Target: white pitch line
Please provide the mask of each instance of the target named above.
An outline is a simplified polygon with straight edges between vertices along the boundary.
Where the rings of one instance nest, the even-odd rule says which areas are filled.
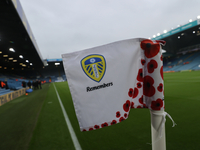
[[[72,138],[73,143],[76,150],[82,150],[82,149],[77,138],[72,126],[69,119],[64,107],[61,100],[56,88],[54,84],[55,83],[53,83],[57,96],[62,110],[64,117],[70,133]]]

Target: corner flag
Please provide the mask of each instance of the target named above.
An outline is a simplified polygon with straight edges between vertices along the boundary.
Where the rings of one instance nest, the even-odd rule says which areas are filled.
[[[129,112],[131,108],[148,108],[152,110],[164,110],[164,100],[162,55],[160,41],[152,41],[147,39],[137,38],[136,39],[132,39],[120,41],[97,47],[76,52],[65,54],[62,55],[64,67],[73,101],[81,132],[82,131],[87,131],[97,129],[116,124],[128,118]]]

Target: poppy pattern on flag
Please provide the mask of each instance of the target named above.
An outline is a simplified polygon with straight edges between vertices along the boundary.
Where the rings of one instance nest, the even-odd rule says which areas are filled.
[[[98,129],[113,125],[114,125],[127,119],[131,109],[136,109],[147,108],[153,110],[164,110],[164,91],[163,78],[162,51],[159,41],[154,41],[147,39],[131,39],[129,40],[125,40],[98,47],[81,51],[63,55],[63,62],[68,82],[80,128],[81,131],[89,131]],[[91,72],[95,70],[95,64],[98,68],[98,65],[106,66],[106,70],[101,75],[101,70],[95,74]],[[89,69],[93,67],[93,70]],[[73,60],[78,60],[77,62]]]
[[[143,69],[139,69],[137,79],[143,87],[141,90],[139,89],[140,85],[138,87],[138,82],[136,86],[139,90],[139,93],[137,97],[134,98],[132,103],[135,104],[132,106],[131,104],[131,108],[148,108],[154,110],[159,110],[164,109],[164,96],[163,77],[163,71],[162,58],[161,47],[159,43],[154,41],[149,40],[145,40],[141,42],[141,47],[143,51],[144,49],[144,58],[141,59],[141,63],[143,67],[144,71],[140,71]]]

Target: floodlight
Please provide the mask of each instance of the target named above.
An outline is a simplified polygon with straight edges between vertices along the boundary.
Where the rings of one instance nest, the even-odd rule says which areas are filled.
[[[192,19],[189,19],[189,22],[192,22]]]
[[[153,38],[157,37],[155,36],[157,35],[153,35]]]
[[[29,61],[30,60],[26,60],[27,64]]]
[[[23,56],[21,55],[19,55],[19,58],[23,59]]]
[[[162,31],[165,33],[167,33],[167,30]]]
[[[195,33],[195,31],[192,32]]]
[[[31,62],[30,65],[33,65]]]
[[[55,63],[55,65],[60,65],[60,63]]]
[[[160,33],[157,33],[157,36],[160,36]]]
[[[200,15],[199,16],[198,14],[197,19],[200,19]]]
[[[16,51],[12,48],[9,48],[9,51],[14,52]]]

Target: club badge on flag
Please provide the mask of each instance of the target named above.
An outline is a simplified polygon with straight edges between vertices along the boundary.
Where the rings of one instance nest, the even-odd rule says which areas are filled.
[[[101,128],[118,123],[128,118],[129,112],[131,108],[148,108],[152,110],[164,110],[164,92],[163,79],[162,52],[160,44],[163,41],[152,41],[147,39],[137,38],[136,39],[132,39],[120,41],[97,47],[76,52],[65,54],[62,55],[65,72],[67,77],[68,83],[81,131],[87,131]]]
[[[81,65],[83,70],[88,77],[97,82],[100,82],[104,75],[106,68],[106,63],[104,57],[100,55],[90,55],[88,56],[87,56],[81,60]]]

